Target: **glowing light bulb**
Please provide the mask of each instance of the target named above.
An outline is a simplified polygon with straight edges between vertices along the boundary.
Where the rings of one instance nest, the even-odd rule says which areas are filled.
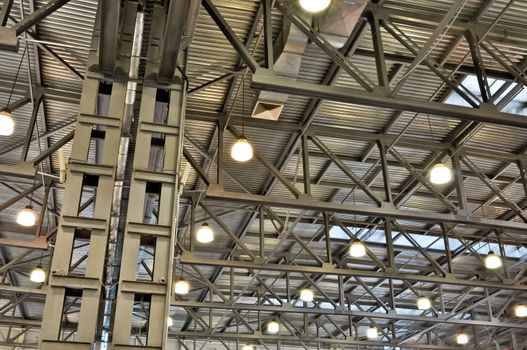
[[[32,271],[30,275],[30,280],[33,282],[37,283],[41,283],[45,282],[46,278],[46,272],[40,265],[33,270]]]
[[[367,333],[366,335],[368,339],[373,340],[378,338],[378,329],[376,327],[372,326],[371,326],[367,329]]]
[[[175,293],[180,295],[184,295],[188,294],[190,289],[190,285],[188,281],[181,279],[175,282],[174,291]]]
[[[491,250],[485,259],[485,267],[488,269],[496,269],[502,266],[502,261],[500,257],[494,254]]]
[[[357,258],[364,257],[366,254],[366,249],[365,245],[361,242],[359,241],[355,241],[350,245],[349,252],[350,256]]]
[[[518,305],[516,305],[514,309],[515,316],[521,318],[527,317],[527,306],[522,304]]]
[[[9,111],[3,110],[5,111],[0,111],[0,136],[9,136],[13,134],[14,130],[14,122],[12,116],[12,115]]]
[[[417,304],[419,310],[427,310],[431,308],[432,306],[430,299],[426,297],[422,297],[418,299]]]
[[[460,333],[456,336],[456,340],[457,344],[462,345],[468,344],[469,340],[469,338],[467,334],[465,333]]]
[[[207,223],[203,223],[196,235],[196,240],[201,243],[209,243],[213,241],[214,239],[214,233],[213,231]]]
[[[313,290],[308,288],[305,288],[300,291],[300,299],[306,302],[312,302],[314,298],[314,294]]]
[[[314,13],[323,11],[324,10],[330,5],[331,0],[300,0],[299,2],[301,7],[308,12]]]
[[[267,325],[267,332],[270,333],[275,334],[279,332],[280,328],[280,326],[278,322],[276,321],[270,321]]]
[[[241,136],[236,142],[233,146],[231,150],[231,157],[235,160],[239,162],[245,162],[253,158],[253,149],[247,138],[243,136]]]
[[[27,227],[34,226],[36,221],[36,216],[34,212],[33,208],[30,204],[18,213],[16,221],[19,224]]]
[[[172,317],[168,316],[167,321],[167,327],[169,327],[169,328],[173,326],[173,321]]]
[[[243,350],[255,350],[254,346],[249,344],[247,344],[243,346],[242,349]]]
[[[452,170],[447,166],[442,163],[437,163],[439,164],[434,165],[432,169],[430,171],[430,180],[433,184],[440,185],[445,184],[451,181],[452,179]]]

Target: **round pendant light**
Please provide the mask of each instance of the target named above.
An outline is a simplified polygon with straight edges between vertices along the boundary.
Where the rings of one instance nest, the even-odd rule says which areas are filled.
[[[523,304],[519,304],[514,307],[514,313],[516,317],[523,318],[527,317],[527,306]]]
[[[0,136],[9,136],[13,134],[14,130],[14,121],[10,112],[6,110],[2,110],[4,111],[0,111]]]
[[[502,261],[500,256],[495,255],[493,251],[489,251],[489,254],[486,256],[485,261],[485,267],[488,269],[496,269],[502,266]]]
[[[180,279],[176,281],[174,287],[174,292],[179,295],[185,295],[189,293],[190,288],[190,284],[188,281],[181,279]]]
[[[231,157],[235,160],[239,162],[245,162],[250,160],[253,156],[253,149],[247,138],[245,136],[241,136],[232,147],[231,152]]]
[[[371,326],[367,329],[366,338],[372,340],[376,340],[378,337],[378,330],[376,327],[372,326]]]
[[[45,282],[46,278],[46,271],[41,267],[43,266],[38,266],[33,270],[31,271],[30,278],[31,281],[37,283],[41,283]]]
[[[361,242],[359,241],[355,241],[350,245],[349,252],[350,256],[357,258],[364,257],[366,254],[366,249],[365,245]]]
[[[278,322],[274,320],[268,323],[266,328],[268,333],[275,334],[279,332],[280,330],[280,326]]]
[[[432,306],[430,299],[426,297],[420,297],[417,302],[418,309],[421,310],[427,310],[431,308]]]
[[[34,226],[36,221],[36,216],[32,206],[28,205],[22,210],[18,213],[16,221],[19,225],[25,226],[27,227]]]
[[[439,164],[434,165],[432,169],[430,171],[429,177],[431,182],[434,184],[438,185],[442,185],[448,183],[452,180],[452,171],[449,167],[442,163],[437,163]]]
[[[196,236],[196,240],[201,243],[209,243],[213,241],[214,239],[214,233],[213,231],[207,223],[203,223],[199,230],[197,231]]]
[[[312,289],[308,288],[305,288],[300,291],[300,299],[305,302],[312,302],[314,299],[314,293]]]
[[[469,338],[467,334],[465,333],[458,333],[456,337],[456,343],[460,345],[464,345],[468,344],[469,340]]]
[[[320,12],[324,10],[329,7],[331,0],[300,0],[299,2],[301,7],[306,11],[311,13],[315,13]]]
[[[173,326],[173,321],[172,317],[168,316],[167,319],[167,327],[169,327],[169,328]]]

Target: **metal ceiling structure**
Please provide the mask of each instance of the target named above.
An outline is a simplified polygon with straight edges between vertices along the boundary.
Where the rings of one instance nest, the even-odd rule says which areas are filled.
[[[514,315],[514,306],[527,304],[527,0],[332,0],[329,10],[311,16],[294,0],[0,0],[0,106],[11,111],[16,125],[12,136],[0,136],[0,349],[240,349],[249,344],[252,349],[527,349],[527,320]],[[253,159],[243,163],[231,159],[230,147],[244,135],[255,150]],[[452,182],[434,185],[427,174],[439,162],[453,170]],[[30,203],[39,216],[34,227],[16,225],[17,213]],[[214,232],[213,243],[197,242],[196,231],[205,222]],[[30,272],[41,264],[48,274],[46,283],[31,282]],[[485,258],[491,250],[501,257],[502,268],[486,269]],[[351,257],[348,248],[358,240],[366,246],[366,256]],[[189,294],[175,294],[174,283],[183,279],[190,283]],[[301,301],[299,292],[306,287],[314,291],[314,301]],[[426,296],[433,304],[426,310],[418,310],[417,300]],[[459,346],[455,336],[467,333],[470,343]],[[265,329],[272,320],[281,326],[276,334]],[[366,336],[370,326],[378,331],[377,340]],[[275,120],[256,118],[271,114]]]

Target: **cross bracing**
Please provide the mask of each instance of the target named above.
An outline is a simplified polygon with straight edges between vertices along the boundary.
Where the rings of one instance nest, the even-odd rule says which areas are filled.
[[[14,136],[0,138],[2,202],[0,209],[2,292],[0,342],[9,347],[37,348],[39,340],[52,338],[43,304],[57,288],[65,288],[61,317],[54,319],[60,332],[53,346],[88,346],[91,342],[119,347],[180,348],[238,348],[248,344],[264,348],[458,348],[456,334],[469,334],[469,348],[524,348],[527,337],[525,321],[514,316],[514,307],[525,302],[526,207],[525,148],[525,15],[527,4],[522,1],[334,1],[333,6],[362,6],[355,23],[337,46],[324,30],[324,14],[313,20],[293,0],[261,1],[51,1],[13,0],[0,4],[4,27],[0,98],[17,119]],[[70,198],[76,173],[111,177],[114,185],[103,221],[101,184],[87,181],[78,195],[80,208],[67,212],[62,205]],[[306,43],[295,73],[284,74],[278,62],[291,24]],[[277,122],[250,117],[259,97],[287,95]],[[102,230],[108,224],[107,252],[100,278],[86,279],[94,271],[93,240],[84,230]],[[67,272],[48,267],[61,254],[64,225],[76,228]],[[234,162],[229,149],[243,133],[254,148],[254,158],[247,163]],[[454,170],[451,183],[434,185],[427,174],[440,161]],[[17,212],[30,202],[39,216],[36,227],[24,228],[15,223]],[[81,139],[81,125],[92,125],[83,163],[71,145]],[[52,275],[44,285],[29,281],[30,272],[40,263]],[[196,232],[205,221],[215,233],[213,244],[196,242]],[[110,128],[120,128],[127,152],[108,146]],[[86,110],[90,81],[100,81],[94,113]],[[489,250],[500,255],[504,265],[495,271],[484,267]],[[190,294],[175,296],[171,280],[190,280]],[[181,134],[165,114],[180,109],[185,112]],[[89,290],[100,290],[101,310],[88,310]],[[349,246],[357,240],[367,246],[365,257],[350,257]],[[427,311],[417,310],[416,301],[426,295],[433,304]],[[280,323],[280,333],[268,334],[265,326],[274,319]],[[313,290],[313,302],[299,300],[301,288]],[[63,158],[70,158],[66,182],[60,179]],[[172,249],[161,248],[161,236],[176,240]],[[377,340],[367,339],[366,329],[372,326],[379,330]],[[123,120],[103,119],[119,109],[121,103]],[[142,183],[147,183],[143,206],[137,198]],[[167,194],[179,183],[181,199]],[[125,100],[124,91],[135,91],[135,100]],[[160,295],[171,295],[165,301],[153,301]],[[181,155],[174,150],[181,141]]]

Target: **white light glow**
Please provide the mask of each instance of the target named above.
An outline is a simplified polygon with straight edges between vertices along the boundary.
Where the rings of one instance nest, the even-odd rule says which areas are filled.
[[[239,162],[245,162],[253,158],[253,149],[251,145],[246,138],[242,136],[236,142],[232,147],[231,152],[231,157],[235,160]]]
[[[452,170],[447,166],[441,163],[437,163],[430,171],[430,175],[429,173],[430,180],[433,184],[440,185],[445,184],[451,181],[452,179]]]
[[[278,322],[276,321],[270,321],[267,325],[267,332],[270,333],[275,334],[279,332],[280,328],[280,326]]]
[[[516,305],[514,309],[515,316],[521,318],[527,317],[527,306],[522,304],[518,305]]]
[[[33,270],[32,271],[30,275],[30,280],[33,282],[37,283],[41,283],[45,282],[46,278],[46,273],[44,269],[40,266],[39,266]]]
[[[375,327],[372,326],[368,328],[367,333],[366,335],[368,339],[373,340],[378,338],[378,329]]]
[[[314,13],[323,11],[324,10],[330,5],[331,0],[300,0],[299,2],[301,7],[308,12]]]
[[[254,346],[249,344],[247,344],[243,346],[242,350],[255,350]]]
[[[314,298],[314,291],[308,288],[305,288],[300,291],[300,299],[306,302],[312,302]]]
[[[34,226],[36,221],[36,216],[35,214],[32,206],[28,205],[22,210],[18,213],[16,221],[19,224],[27,227]]]
[[[174,291],[176,294],[183,295],[188,294],[190,289],[190,285],[188,281],[179,279],[181,280],[176,281],[174,287]]]
[[[502,266],[502,261],[500,257],[496,255],[495,255],[491,250],[485,259],[485,267],[488,269],[496,269]]]
[[[432,307],[430,299],[426,297],[422,297],[418,299],[417,304],[419,310],[427,310],[431,308]]]
[[[468,344],[469,340],[469,339],[468,335],[464,333],[461,333],[457,335],[456,340],[457,344],[462,345]]]
[[[197,232],[196,236],[196,240],[201,243],[209,243],[213,241],[214,239],[214,233],[213,231],[207,223],[203,223],[199,230]]]
[[[0,136],[9,136],[13,134],[14,130],[14,122],[11,113],[7,111],[1,111],[0,114]]]
[[[357,258],[364,257],[366,254],[366,249],[365,245],[361,242],[359,241],[355,241],[350,245],[349,252],[350,256]]]
[[[173,325],[173,319],[169,316],[168,315],[167,322],[167,327],[172,327]]]

